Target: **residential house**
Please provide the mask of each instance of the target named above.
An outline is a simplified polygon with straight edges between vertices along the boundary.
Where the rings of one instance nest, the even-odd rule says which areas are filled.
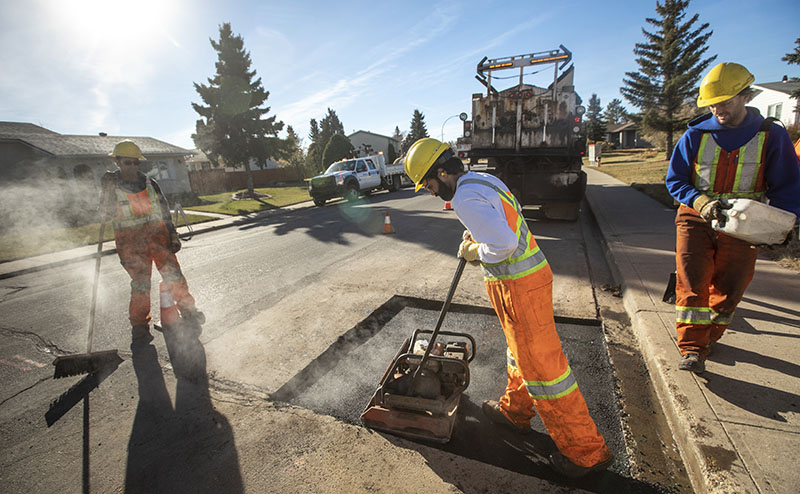
[[[171,200],[192,193],[185,161],[192,151],[149,137],[109,136],[104,133],[95,136],[79,135],[64,135],[30,123],[18,122],[0,122],[0,186],[4,190],[0,197],[0,211],[11,214],[16,213],[20,204],[30,204],[32,200],[45,196],[49,198],[49,209],[60,213],[73,223],[83,221],[86,211],[96,211],[99,200],[99,190],[101,177],[106,171],[115,169],[112,159],[108,155],[117,143],[124,139],[131,139],[139,146],[147,160],[142,163],[142,171],[156,179],[167,197]]]
[[[748,105],[757,108],[764,117],[773,117],[781,121],[786,127],[796,125],[800,125],[800,115],[797,110],[798,100],[791,97],[791,93],[800,88],[800,81],[790,81],[785,75],[782,81],[766,83],[754,84],[751,86],[755,94]]]
[[[624,122],[620,124],[608,124],[606,130],[606,142],[608,142],[618,149],[626,149],[640,147],[647,147],[649,143],[640,142],[638,125],[633,122]]]
[[[400,141],[394,138],[366,131],[360,130],[347,136],[355,149],[359,151],[361,155],[375,154],[382,153],[386,158],[388,163],[390,154],[389,149],[390,144],[393,148],[395,157],[400,155]]]

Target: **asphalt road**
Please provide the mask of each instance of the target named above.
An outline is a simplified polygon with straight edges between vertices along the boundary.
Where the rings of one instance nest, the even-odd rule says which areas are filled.
[[[101,417],[114,417],[116,407],[137,409],[134,426],[110,432],[107,440],[128,444],[128,462],[155,454],[140,442],[152,432],[146,426],[159,420],[144,420],[154,407],[143,407],[143,401],[175,415],[181,410],[214,415],[207,389],[265,399],[273,397],[378,308],[397,295],[435,302],[443,300],[457,262],[454,255],[463,230],[454,213],[442,211],[442,201],[405,189],[393,194],[381,193],[353,204],[338,201],[323,208],[301,209],[240,226],[195,236],[178,255],[191,291],[208,319],[200,336],[178,344],[157,334],[153,344],[132,352],[127,315],[129,279],[114,255],[103,258],[94,350],[119,349],[125,363],[101,385],[103,399],[91,409]],[[48,404],[79,379],[52,380],[52,356],[85,351],[94,260],[90,260],[0,281],[0,428],[3,437],[0,449],[13,448],[36,434],[47,435],[40,425]],[[593,328],[593,358],[608,386],[598,391],[607,410],[619,410],[602,339],[596,293],[590,282],[591,251],[599,249],[587,235],[584,222],[546,222],[533,215],[530,224],[556,275],[554,302],[557,317]],[[453,302],[470,307],[488,307],[479,269],[467,269]],[[470,402],[473,408],[502,387],[503,375],[488,377],[489,367],[475,381],[486,383]],[[168,390],[158,369],[179,373],[188,366],[196,375],[175,390]],[[347,421],[352,412],[303,402],[297,395],[294,404]],[[232,442],[225,427],[208,431],[212,441]],[[154,274],[152,305],[154,321],[158,321],[158,274]],[[617,451],[624,452],[622,426],[614,427],[611,419],[607,430],[614,430]],[[432,314],[410,314],[402,326],[430,319]],[[624,477],[631,470],[624,455],[615,469]],[[0,466],[24,469],[29,463],[3,460]],[[387,210],[396,234],[383,234]],[[525,475],[553,476],[540,465]],[[59,442],[50,432],[45,441],[50,449]],[[197,389],[200,374],[199,393],[181,394],[180,389]],[[192,354],[189,364],[181,361],[181,354]],[[385,368],[385,359],[376,358],[374,365]],[[215,416],[215,423],[227,424],[226,417]],[[493,346],[501,347],[493,327]],[[235,463],[236,449],[225,458]],[[178,396],[194,396],[189,405]],[[25,473],[17,471],[14,478],[25,479]],[[359,407],[361,400],[345,400]],[[478,326],[491,324],[491,316]]]

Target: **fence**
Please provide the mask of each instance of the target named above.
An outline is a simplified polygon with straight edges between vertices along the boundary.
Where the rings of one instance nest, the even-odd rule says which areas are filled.
[[[247,188],[247,173],[243,171],[232,172],[221,169],[189,171],[189,179],[193,193],[200,195],[208,195],[239,190]],[[270,186],[277,182],[290,182],[301,181],[305,178],[300,171],[293,167],[283,167],[270,169],[251,171],[254,187],[263,187]]]

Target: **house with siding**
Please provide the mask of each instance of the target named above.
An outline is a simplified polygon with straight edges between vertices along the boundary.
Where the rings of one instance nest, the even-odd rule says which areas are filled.
[[[796,98],[792,98],[791,93],[800,88],[800,81],[790,81],[785,75],[782,81],[765,83],[753,84],[751,87],[755,94],[747,105],[757,108],[764,117],[773,117],[781,121],[785,127],[800,125],[800,115],[797,110],[798,101]]]
[[[359,130],[347,136],[350,141],[356,150],[360,151],[361,155],[375,154],[382,153],[387,159],[390,156],[389,149],[390,144],[393,148],[395,157],[400,155],[400,141],[391,137],[386,136],[362,130]]]

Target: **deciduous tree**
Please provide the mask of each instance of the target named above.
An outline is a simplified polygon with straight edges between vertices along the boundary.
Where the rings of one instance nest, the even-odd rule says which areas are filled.
[[[343,133],[335,133],[330,138],[324,150],[322,162],[323,168],[327,168],[332,163],[348,157],[352,156],[354,152],[354,147],[349,139]]]

